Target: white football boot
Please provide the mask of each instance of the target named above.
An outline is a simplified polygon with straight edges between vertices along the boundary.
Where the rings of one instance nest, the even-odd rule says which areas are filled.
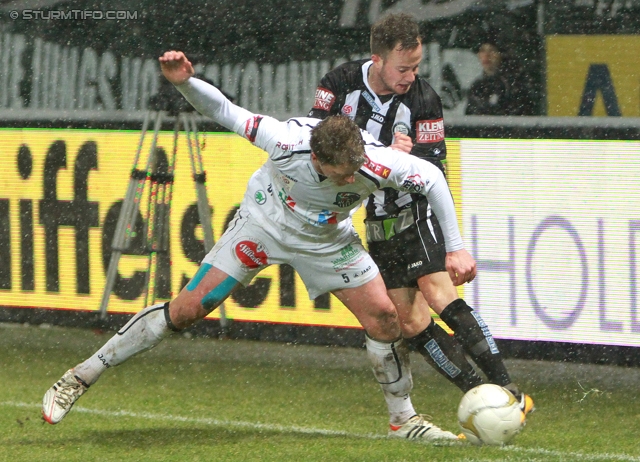
[[[43,400],[42,415],[44,420],[50,424],[56,424],[61,421],[70,410],[75,402],[89,387],[75,375],[72,368],[63,375],[61,379],[52,386],[45,394]]]
[[[425,419],[425,415],[415,415],[404,424],[399,426],[391,425],[388,434],[389,437],[423,441],[428,442],[456,441],[459,440],[458,436],[448,431],[443,430],[434,424]]]

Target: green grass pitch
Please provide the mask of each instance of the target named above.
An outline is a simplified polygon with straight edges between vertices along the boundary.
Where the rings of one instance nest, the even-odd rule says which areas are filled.
[[[364,349],[295,345],[173,336],[151,350],[106,373],[78,402],[66,419],[55,427],[41,422],[40,405],[44,392],[68,369],[94,352],[112,333],[102,334],[80,329],[2,324],[0,328],[0,461],[331,461],[640,461],[640,369],[607,366],[512,360],[507,361],[514,379],[535,399],[537,411],[529,418],[526,427],[507,448],[477,447],[467,444],[440,446],[386,439],[387,419],[383,397],[370,372]],[[440,427],[457,432],[456,409],[462,394],[426,365],[419,355],[411,354],[414,377],[413,403],[419,412],[430,414]]]

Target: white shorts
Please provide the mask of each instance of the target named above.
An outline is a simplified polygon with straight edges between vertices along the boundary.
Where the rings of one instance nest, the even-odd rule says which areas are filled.
[[[223,235],[202,261],[223,271],[246,286],[262,270],[272,264],[289,264],[297,271],[306,286],[310,299],[314,299],[325,293],[341,289],[358,287],[372,280],[379,272],[378,268],[364,248],[358,235],[353,229],[341,233],[339,238],[326,242],[319,239],[313,242],[290,235],[278,235],[271,229],[266,229],[262,222],[264,218],[252,215],[242,208],[236,214]]]

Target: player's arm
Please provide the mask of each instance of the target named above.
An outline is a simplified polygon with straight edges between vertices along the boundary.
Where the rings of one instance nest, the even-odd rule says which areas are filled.
[[[415,156],[428,161],[440,168],[444,172],[443,162],[445,161],[447,152],[446,149],[444,123],[443,109],[441,99],[437,93],[427,84],[421,81],[418,93],[418,99],[415,110],[412,115],[412,125],[410,134],[414,142],[411,152]]]
[[[257,115],[243,108],[232,103],[220,90],[206,82],[193,77],[193,67],[182,52],[171,51],[165,53],[160,59],[161,67],[164,75],[183,95],[187,100],[199,113],[212,119],[221,125],[247,139],[267,152],[271,152],[276,134],[283,124],[270,117]]]
[[[308,114],[308,117],[323,119],[329,116],[338,114],[342,106],[342,101],[344,97],[341,90],[339,69],[334,69],[322,77],[315,91],[314,100],[314,104]]]
[[[443,173],[432,163],[410,156],[397,156],[391,157],[386,155],[384,162],[389,162],[390,170],[388,178],[381,178],[380,185],[384,187],[392,187],[399,190],[426,196],[430,205],[440,224],[444,237],[447,254],[446,259],[446,267],[454,284],[458,285],[474,280],[476,273],[476,263],[472,256],[465,250],[459,229],[456,214],[455,207],[451,193]]]

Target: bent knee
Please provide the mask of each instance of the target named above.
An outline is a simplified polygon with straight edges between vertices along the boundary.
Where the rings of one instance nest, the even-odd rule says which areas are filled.
[[[385,324],[385,325],[398,323],[398,314],[396,309],[390,301],[386,304],[381,304],[374,308],[374,316],[377,321],[381,324]]]

